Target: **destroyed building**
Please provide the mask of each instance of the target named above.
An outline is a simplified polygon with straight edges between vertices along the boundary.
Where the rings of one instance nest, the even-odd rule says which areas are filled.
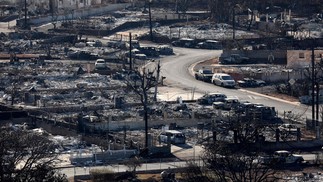
[[[129,39],[129,33],[117,33],[122,36],[113,42],[100,31],[114,29],[113,33],[120,30],[131,28],[136,25],[139,39],[141,34],[146,34],[148,13],[123,11],[89,19],[77,19],[78,15],[71,12],[65,18],[62,26],[45,34],[38,32],[17,32],[2,36],[1,47],[4,52],[3,60],[0,65],[1,83],[0,92],[1,102],[9,107],[25,110],[33,122],[49,123],[60,128],[66,128],[86,137],[88,134],[96,136],[104,136],[102,140],[108,139],[108,143],[119,143],[115,149],[125,148],[124,143],[130,148],[142,147],[144,122],[141,120],[145,112],[138,96],[128,88],[124,80],[129,74],[124,70],[130,68],[131,60],[125,57],[124,52],[128,51],[127,46]],[[264,127],[259,141],[273,142],[291,140],[300,141],[299,132],[305,132],[305,127],[296,134],[283,133],[280,137],[276,129],[283,121],[278,118],[274,108],[270,108],[263,106],[256,106],[249,110],[242,108],[229,109],[225,111],[217,110],[210,106],[199,105],[193,101],[183,102],[179,99],[175,102],[154,102],[150,103],[147,111],[149,115],[149,130],[153,136],[155,141],[163,126],[170,125],[176,129],[180,129],[188,137],[187,141],[192,142],[197,134],[201,137],[201,141],[207,142],[215,129],[219,138],[233,143],[235,134],[228,123],[233,122],[232,116],[242,118],[246,121],[251,118],[269,126]],[[153,13],[154,26],[154,36],[167,41],[183,38],[190,38],[196,42],[211,39],[232,38],[232,27],[227,24],[211,24],[202,25],[198,23],[186,24],[189,18],[180,20],[181,24],[175,26],[158,24],[157,20],[161,17],[154,17]],[[268,77],[269,73],[277,78],[282,78],[287,80],[289,72],[280,72],[284,67],[255,67],[243,66],[236,73],[236,78],[248,75]],[[236,38],[258,38],[258,34],[240,30],[236,30]],[[104,59],[109,70],[98,71],[93,65],[97,58]],[[136,59],[133,64],[134,68],[138,68],[149,61]],[[262,61],[268,64],[268,55],[272,51],[263,51]],[[287,58],[276,52],[274,56],[276,61]],[[89,40],[87,34],[92,35],[98,35],[100,40]],[[128,140],[122,139],[127,133],[131,133]],[[170,15],[166,17],[162,15],[162,19],[171,19]],[[149,99],[153,98],[153,90],[149,95]],[[260,43],[254,46],[260,49],[261,39]],[[110,135],[114,135],[113,142]],[[69,34],[60,34],[65,31]],[[231,47],[224,44],[225,48]],[[8,120],[12,119],[11,115]]]

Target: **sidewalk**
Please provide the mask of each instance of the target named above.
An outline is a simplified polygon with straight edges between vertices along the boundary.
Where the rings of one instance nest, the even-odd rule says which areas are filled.
[[[158,87],[158,92],[157,97],[162,101],[175,101],[179,98],[181,98],[183,100],[195,100],[203,96],[203,94],[199,93],[197,93],[194,89],[190,90],[186,90],[179,88],[163,86],[162,87]]]

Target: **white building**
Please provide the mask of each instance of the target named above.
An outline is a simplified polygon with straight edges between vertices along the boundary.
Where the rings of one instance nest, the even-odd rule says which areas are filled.
[[[312,57],[312,51],[310,50],[287,50],[287,67],[292,68],[300,68],[307,67],[311,65]],[[314,52],[314,58],[316,63],[321,61],[323,58],[323,50],[317,50],[317,48]]]

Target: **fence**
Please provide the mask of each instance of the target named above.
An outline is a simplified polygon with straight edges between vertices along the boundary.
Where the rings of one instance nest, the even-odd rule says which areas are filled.
[[[76,163],[80,165],[84,164],[87,161],[95,161],[97,160],[106,161],[106,163],[118,162],[137,154],[137,150],[129,150],[123,149],[125,150],[109,150],[105,152],[92,153],[82,154],[83,155],[79,154],[71,155],[70,159],[71,163]]]
[[[136,169],[137,173],[154,172],[158,173],[165,170],[169,170],[176,171],[183,168],[187,167],[188,162],[192,162],[201,167],[204,167],[204,163],[201,159],[197,158],[194,161],[193,156],[187,156],[187,160],[182,161],[174,158],[169,158],[149,159],[145,159],[141,160],[141,166],[137,167]],[[61,169],[68,177],[83,175],[88,175],[90,174],[92,170],[104,170],[116,172],[123,172],[131,170],[125,165],[125,161],[121,163],[112,164],[108,164],[101,166],[75,166],[72,168]]]

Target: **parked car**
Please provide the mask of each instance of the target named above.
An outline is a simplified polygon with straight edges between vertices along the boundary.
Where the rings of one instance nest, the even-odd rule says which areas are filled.
[[[122,49],[126,49],[126,43],[123,41],[108,41],[107,43],[107,47],[117,48]]]
[[[173,49],[171,46],[165,45],[159,45],[158,47],[157,45],[158,52],[159,50],[160,55],[173,55],[174,54]]]
[[[95,69],[106,69],[107,67],[106,63],[104,59],[97,59],[95,63]]]
[[[234,79],[229,75],[224,73],[216,73],[214,74],[213,74],[211,82],[215,85],[221,86],[224,87],[233,87],[231,88],[235,87],[236,84]]]
[[[230,110],[237,107],[240,103],[238,99],[234,98],[225,98],[223,102],[224,104],[222,109],[229,110]]]
[[[98,59],[99,55],[98,57],[98,54],[92,53],[88,51],[83,51],[75,50],[77,51],[68,52],[68,57],[71,59],[89,60],[94,60]]]
[[[222,55],[219,59],[219,63],[222,64],[245,64],[249,62],[249,58],[248,57],[244,57],[238,54],[231,54],[231,55],[227,57],[222,57]]]
[[[196,45],[196,41],[194,39],[186,38],[182,38],[180,39],[172,42],[172,44],[173,46],[182,47],[190,48],[194,48]]]
[[[211,81],[213,74],[212,70],[208,69],[202,69],[198,70],[195,74],[195,79],[197,80],[201,80],[207,82],[211,82]]]
[[[215,102],[220,102],[224,101],[227,97],[225,94],[221,93],[209,93],[204,95],[196,101],[200,104],[210,105]]]
[[[199,42],[196,47],[196,48],[205,49],[213,49],[217,50],[222,49],[222,45],[220,41],[212,40],[207,40],[203,42]]]
[[[245,78],[242,80],[238,80],[237,83],[240,87],[261,87],[266,85],[266,82],[262,80],[256,80],[252,78]]]
[[[139,49],[140,48],[140,44],[138,40],[132,40],[131,43],[131,49],[135,49],[133,48]],[[130,43],[129,42],[125,42],[125,48],[128,49],[130,48]]]
[[[137,49],[141,50],[139,51],[149,57],[159,57],[160,54],[157,48],[156,47],[148,46],[141,46],[141,47]]]

